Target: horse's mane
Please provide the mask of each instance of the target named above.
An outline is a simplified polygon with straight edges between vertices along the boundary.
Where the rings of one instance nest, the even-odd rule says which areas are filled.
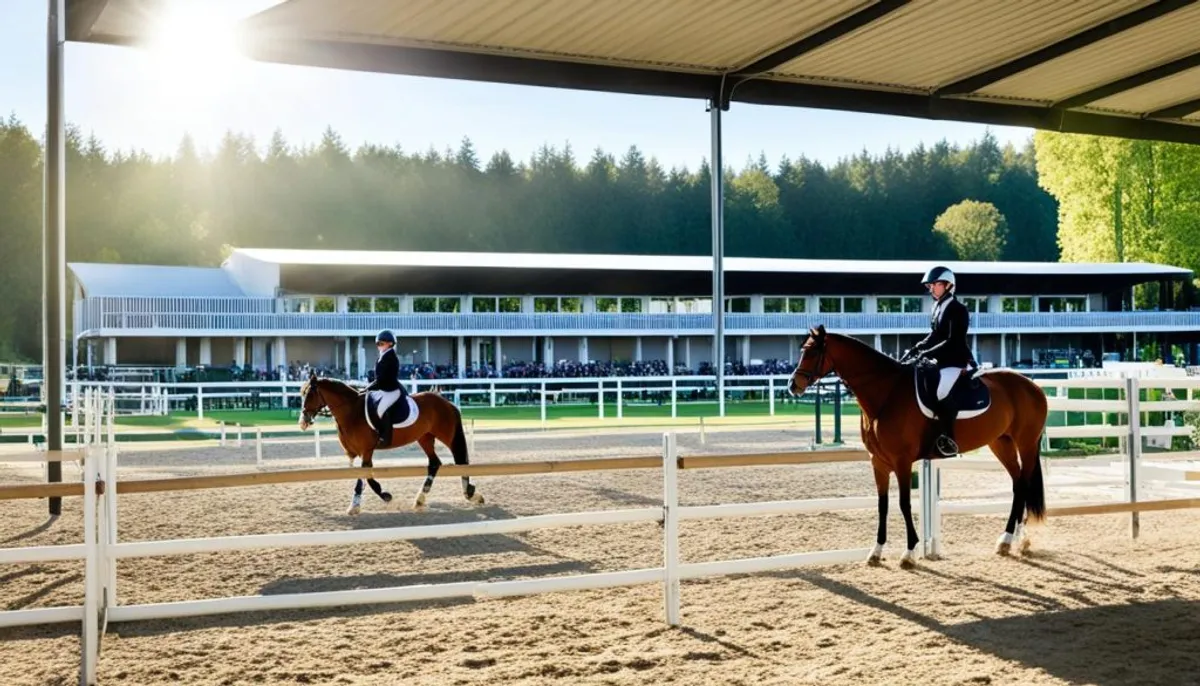
[[[872,368],[868,371],[875,373],[889,371],[894,372],[900,370],[902,366],[900,362],[860,340],[847,335],[834,333],[825,333],[828,338],[837,338],[839,342],[861,353],[864,357],[872,362]]]

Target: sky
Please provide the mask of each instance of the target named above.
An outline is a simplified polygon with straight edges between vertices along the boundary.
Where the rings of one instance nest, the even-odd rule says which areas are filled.
[[[154,51],[71,43],[66,46],[66,118],[86,134],[94,134],[111,150],[143,150],[155,155],[171,155],[188,132],[201,150],[212,151],[227,130],[251,135],[263,146],[277,128],[292,144],[314,144],[330,126],[353,148],[365,142],[400,146],[409,151],[455,148],[469,136],[483,160],[501,148],[524,160],[542,145],[572,145],[578,159],[586,160],[597,147],[618,155],[634,145],[666,166],[695,167],[710,155],[709,117],[701,100],[622,95],[342,71],[247,62],[230,57],[207,67],[190,58],[188,32],[164,30],[164,46]],[[829,164],[864,151],[878,156],[890,148],[904,151],[944,139],[964,146],[990,130],[1000,143],[1020,146],[1031,137],[1033,130],[810,109],[756,106],[737,103],[724,116],[725,164],[739,169],[762,153],[771,164],[804,156]],[[12,114],[39,134],[45,125],[45,0],[0,0],[0,116]],[[203,0],[207,14],[189,16],[183,25],[193,27],[209,17],[232,16],[272,0]],[[192,11],[201,0],[187,0]]]

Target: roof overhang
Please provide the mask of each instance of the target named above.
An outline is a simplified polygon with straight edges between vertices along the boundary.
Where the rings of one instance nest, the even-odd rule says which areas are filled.
[[[707,99],[726,106],[731,102],[820,108],[1200,144],[1200,4],[1194,0],[1109,0],[1081,3],[1027,3],[1017,13],[1009,3],[968,0],[810,0],[785,4],[767,0],[595,2],[588,0],[469,0],[451,4],[438,0],[286,0],[244,19],[240,28],[247,55],[256,60],[307,66],[659,96]],[[70,40],[131,46],[147,45],[163,0],[66,0]]]

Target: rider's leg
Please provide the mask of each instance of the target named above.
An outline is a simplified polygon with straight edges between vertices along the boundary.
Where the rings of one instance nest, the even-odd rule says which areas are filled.
[[[379,417],[378,436],[379,434],[378,445],[381,448],[386,448],[390,444],[392,435],[392,425],[390,419],[386,416],[390,408],[400,396],[400,391],[382,392],[377,407],[377,413]]]
[[[963,370],[959,368],[950,367],[942,369],[937,392],[939,403],[937,411],[940,427],[940,435],[935,442],[935,448],[942,456],[949,457],[959,454],[959,449],[954,438],[954,426],[958,412],[958,408],[950,394]]]

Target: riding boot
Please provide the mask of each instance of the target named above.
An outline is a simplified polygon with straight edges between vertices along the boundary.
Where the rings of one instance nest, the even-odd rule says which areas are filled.
[[[392,437],[392,432],[393,428],[389,420],[383,417],[380,422],[380,426],[378,431],[379,437],[377,445],[377,448],[381,449],[385,449],[389,447]]]
[[[937,413],[940,425],[940,434],[935,442],[935,453],[941,457],[953,457],[959,455],[959,448],[954,437],[954,427],[958,412],[958,406],[948,397],[941,402]]]

